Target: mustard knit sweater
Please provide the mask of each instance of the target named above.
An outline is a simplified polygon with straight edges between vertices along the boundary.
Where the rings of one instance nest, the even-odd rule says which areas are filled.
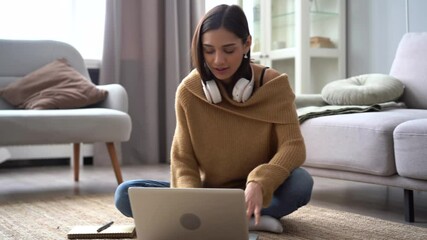
[[[286,179],[292,170],[302,165],[305,159],[305,146],[300,130],[294,103],[294,95],[288,83],[287,76],[283,74],[269,81],[261,87],[256,88],[252,96],[244,103],[238,103],[231,99],[222,85],[218,83],[222,97],[222,102],[218,104],[212,104],[207,101],[203,91],[200,76],[194,69],[180,84],[176,93],[176,101],[175,105],[177,122],[171,150],[171,186],[182,188],[197,188],[201,187],[218,188],[244,188],[247,183],[254,181],[260,184],[263,190],[263,206],[267,207],[270,203],[273,193]]]

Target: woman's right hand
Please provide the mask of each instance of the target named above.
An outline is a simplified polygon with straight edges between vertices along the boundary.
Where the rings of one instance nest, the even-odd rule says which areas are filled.
[[[247,208],[246,213],[249,220],[253,214],[254,218],[255,216],[255,226],[259,223],[261,215],[261,211],[263,203],[263,198],[262,189],[261,185],[256,182],[249,182],[246,187],[245,192],[245,196],[246,206]]]

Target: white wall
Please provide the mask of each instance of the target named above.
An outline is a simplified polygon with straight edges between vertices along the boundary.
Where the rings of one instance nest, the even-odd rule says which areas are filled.
[[[347,76],[353,76],[368,73],[381,73],[388,74],[398,45],[401,38],[406,32],[406,0],[347,0]],[[408,0],[409,12],[409,31],[427,31],[427,14],[425,14],[427,7],[427,1],[423,0]]]
[[[423,0],[410,0],[408,1],[409,11],[409,31],[412,32],[426,32],[427,30],[427,17],[426,13],[427,9],[427,1]]]

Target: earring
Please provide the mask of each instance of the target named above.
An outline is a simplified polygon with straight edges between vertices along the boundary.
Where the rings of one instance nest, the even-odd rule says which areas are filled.
[[[247,59],[248,57],[246,52],[244,55],[244,59]]]

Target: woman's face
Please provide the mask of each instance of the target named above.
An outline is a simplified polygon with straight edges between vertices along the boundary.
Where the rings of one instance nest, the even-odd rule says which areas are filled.
[[[233,33],[223,28],[219,28],[219,29],[207,31],[202,36],[202,40],[203,56],[208,67],[217,79],[226,83],[230,83],[232,77],[239,67],[243,59],[243,56],[249,51],[251,43],[251,37],[249,36],[247,42],[242,44],[242,40]]]

